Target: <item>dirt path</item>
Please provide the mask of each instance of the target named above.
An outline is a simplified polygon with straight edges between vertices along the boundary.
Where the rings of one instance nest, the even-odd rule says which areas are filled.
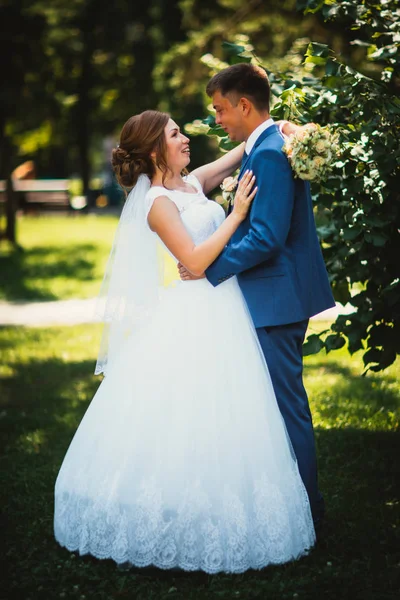
[[[90,299],[75,299],[62,301],[42,302],[6,302],[0,301],[0,325],[11,325],[18,326],[39,327],[55,325],[72,325],[95,322],[98,320],[95,316],[95,308],[96,298]],[[338,314],[347,314],[354,311],[353,306],[347,305],[344,307],[339,304],[336,307],[323,312],[313,318],[313,320],[322,320],[331,321],[335,320]]]
[[[0,301],[0,325],[15,325],[33,327],[40,327],[52,325],[72,325],[95,322],[95,305],[96,299],[71,299],[73,300],[42,302],[4,302]]]

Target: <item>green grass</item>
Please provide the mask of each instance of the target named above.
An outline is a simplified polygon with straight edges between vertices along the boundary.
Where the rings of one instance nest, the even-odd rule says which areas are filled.
[[[85,599],[90,600],[194,600],[337,599],[386,600],[398,598],[399,560],[399,433],[400,361],[383,373],[362,377],[361,357],[350,358],[345,350],[306,358],[305,377],[315,421],[319,460],[320,484],[327,502],[328,518],[324,539],[309,556],[291,564],[233,576],[162,572],[155,569],[120,572],[112,561],[77,556],[56,545],[52,530],[54,481],[70,441],[99,383],[93,372],[100,331],[98,324],[74,327],[40,329],[0,328],[0,350],[2,358],[0,369],[0,426],[2,447],[0,497],[3,509],[1,550],[6,564],[7,582],[0,585],[0,598],[11,600]]]
[[[0,244],[0,299],[9,301],[22,300],[38,301],[93,297],[98,293],[117,224],[117,218],[110,216],[82,215],[19,218],[17,226],[19,250],[13,249],[4,242]]]

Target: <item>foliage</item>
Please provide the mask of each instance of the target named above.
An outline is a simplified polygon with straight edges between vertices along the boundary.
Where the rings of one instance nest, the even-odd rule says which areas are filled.
[[[104,137],[115,134],[115,130],[133,113],[144,109],[156,102],[152,82],[152,71],[154,63],[154,44],[149,32],[154,23],[150,13],[154,5],[166,4],[160,0],[150,3],[136,3],[120,0],[111,3],[104,0],[56,0],[50,3],[43,0],[5,0],[2,7],[2,29],[0,40],[10,56],[11,64],[4,76],[0,99],[1,114],[5,121],[4,133],[12,149],[13,169],[21,158],[34,158],[38,168],[38,176],[65,177],[75,172],[83,178],[85,192],[94,166],[98,171],[104,167],[106,148],[102,148]],[[0,165],[0,177],[5,178],[4,165]]]
[[[50,3],[45,0],[2,0],[0,47],[2,54],[9,56],[7,68],[2,71],[2,85],[0,91],[0,179],[6,179],[19,162],[34,159],[38,178],[75,176],[81,179],[90,207],[96,198],[90,191],[91,177],[102,175],[109,198],[116,201],[108,157],[117,132],[128,117],[147,108],[157,108],[171,112],[175,119],[184,123],[194,118],[202,108],[204,91],[201,81],[207,77],[206,67],[197,59],[206,52],[214,52],[228,31],[233,38],[240,30],[251,34],[261,51],[278,62],[294,40],[321,26],[312,14],[304,19],[294,9],[296,0],[272,0],[266,4],[259,0],[251,0],[244,5],[240,0],[152,0],[148,2],[134,2],[127,0],[54,0]],[[201,164],[206,153],[211,159],[217,150],[198,137],[192,144],[192,166]],[[7,232],[14,229],[10,216],[15,214],[15,205],[9,197]],[[339,36],[325,28],[324,37],[333,41]]]
[[[350,353],[364,348],[363,360],[366,370],[378,371],[392,364],[400,350],[400,286],[398,260],[400,244],[400,99],[399,36],[400,14],[391,0],[380,3],[316,1],[309,0],[308,11],[323,10],[326,18],[339,19],[359,32],[361,38],[352,42],[367,49],[366,59],[375,63],[376,78],[369,77],[341,62],[325,44],[309,43],[305,57],[304,72],[272,72],[267,68],[275,101],[271,114],[275,117],[296,120],[301,123],[313,121],[322,125],[330,124],[340,132],[342,154],[331,175],[321,184],[312,186],[319,224],[318,229],[336,301],[351,304],[356,310],[349,315],[339,316],[332,329],[309,337],[304,348],[305,355],[325,348],[326,352],[343,347],[347,338]],[[229,54],[235,60],[258,60],[249,44],[229,44]],[[209,127],[208,134],[220,136],[220,146],[224,149],[230,145],[220,128],[215,128],[213,118],[209,117],[204,121]]]
[[[40,329],[0,328],[2,360],[0,367],[0,433],[1,439],[0,498],[4,515],[1,551],[6,573],[0,593],[0,597],[9,600],[57,600],[61,599],[92,600],[231,600],[235,598],[249,600],[337,599],[340,588],[340,599],[395,600],[398,590],[398,461],[393,460],[400,449],[397,431],[399,426],[399,362],[382,373],[360,378],[361,359],[358,353],[351,362],[344,350],[325,357],[321,355],[305,358],[305,378],[314,417],[319,458],[320,484],[326,498],[329,519],[324,539],[308,557],[296,562],[238,575],[207,576],[201,573],[177,573],[152,569],[136,569],[121,573],[111,560],[100,561],[90,557],[73,554],[58,546],[53,537],[53,495],[55,479],[68,446],[100,382],[93,372],[101,331],[101,325]]]
[[[350,315],[339,317],[333,327],[334,332],[322,342],[328,351],[342,344],[342,334],[348,338],[350,353],[365,347],[364,365],[375,372],[392,364],[400,350],[400,287],[398,261],[400,214],[400,101],[398,95],[400,87],[400,13],[395,2],[390,0],[379,3],[366,0],[362,2],[318,3],[326,19],[338,19],[355,30],[360,37],[352,42],[365,48],[367,60],[374,62],[376,79],[370,78],[342,63],[322,44],[311,44],[306,55],[306,61],[316,65],[315,71],[322,70],[322,79],[304,82],[308,89],[308,106],[304,106],[304,118],[335,123],[342,131],[343,154],[334,174],[318,189],[317,206],[325,208],[326,224],[318,231],[325,246],[325,257],[331,277],[336,299],[342,302],[350,301],[357,311]],[[308,7],[316,11],[315,2],[307,2]]]

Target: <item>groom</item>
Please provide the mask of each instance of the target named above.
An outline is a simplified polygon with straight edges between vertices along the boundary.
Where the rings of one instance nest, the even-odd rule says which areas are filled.
[[[312,420],[307,396],[303,383],[302,346],[310,317],[335,305],[315,228],[309,183],[294,177],[286,156],[282,150],[283,140],[278,128],[269,115],[270,87],[266,73],[259,67],[244,62],[224,69],[211,79],[206,90],[212,100],[216,113],[216,123],[222,126],[233,141],[247,141],[239,177],[248,169],[254,172],[258,189],[248,216],[233,236],[230,243],[205,273],[213,287],[236,275],[251,314],[270,373],[278,404],[296,455],[300,473],[308,493],[315,526],[318,534],[324,514],[324,501],[318,489],[316,453]],[[181,277],[190,278],[189,274],[181,267]]]

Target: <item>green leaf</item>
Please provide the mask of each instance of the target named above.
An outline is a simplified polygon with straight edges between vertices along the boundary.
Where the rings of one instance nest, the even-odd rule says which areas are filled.
[[[309,13],[314,14],[320,10],[324,5],[325,0],[308,0],[306,7],[304,11],[304,15]]]
[[[375,246],[380,247],[384,246],[388,240],[388,238],[384,233],[370,232],[366,232],[364,235],[365,240]]]
[[[209,115],[201,121],[207,125],[211,128],[213,128],[215,125],[215,118],[213,115]]]
[[[391,344],[396,341],[396,333],[394,327],[382,323],[374,326],[369,330],[369,338],[368,342],[373,346],[380,346],[384,347]]]
[[[336,60],[329,58],[326,63],[326,67],[325,71],[327,76],[336,76],[338,73],[340,65],[338,64]]]
[[[363,345],[362,338],[360,334],[360,330],[357,330],[347,334],[348,342],[348,347],[350,354],[353,354],[364,347]]]
[[[322,57],[316,56],[307,56],[304,62],[305,64],[310,63],[312,63],[318,65],[323,65],[326,63],[326,59]]]
[[[229,42],[225,41],[221,43],[223,50],[225,50],[229,53],[234,55],[238,55],[244,52],[245,51],[245,47],[244,46]]]
[[[237,142],[234,142],[230,140],[229,136],[225,136],[227,137],[220,138],[219,146],[223,149],[228,151],[236,147],[237,146]]]
[[[351,297],[349,286],[348,282],[345,280],[341,280],[343,281],[336,282],[332,285],[332,289],[335,300],[343,305],[350,301]]]
[[[356,226],[352,226],[354,227],[349,227],[343,231],[343,237],[344,239],[349,241],[353,240],[362,232],[361,228],[360,228]]]
[[[342,335],[338,334],[333,334],[328,336],[325,340],[325,345],[327,352],[338,349],[342,348],[345,345],[346,341],[344,337]]]
[[[247,63],[251,63],[252,59],[252,57],[253,56],[245,54],[247,55],[234,55],[229,59],[230,64]]]
[[[207,133],[207,135],[215,135],[219,137],[226,137],[227,134],[226,133],[222,127],[218,125],[209,129],[209,130]]]
[[[321,341],[319,336],[315,334],[311,334],[313,335],[308,336],[306,341],[303,345],[303,356],[306,356],[318,353],[324,346],[323,342]]]
[[[382,349],[376,348],[370,348],[363,356],[363,361],[365,366],[367,366],[371,363],[377,363],[376,366],[369,367],[369,370],[375,371],[379,371],[384,369],[391,365],[395,361],[396,357],[396,353],[393,349],[389,348]]]
[[[321,44],[316,42],[310,42],[309,46],[308,44],[307,53],[306,51],[307,56],[317,56],[327,58],[329,57],[329,46],[325,44]]]

